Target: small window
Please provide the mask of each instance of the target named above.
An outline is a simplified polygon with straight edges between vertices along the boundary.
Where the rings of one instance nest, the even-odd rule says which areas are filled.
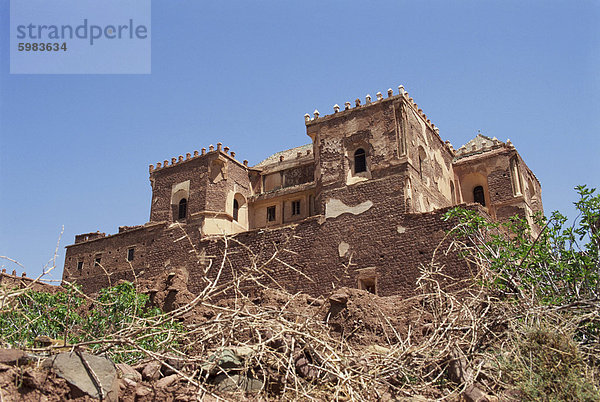
[[[94,266],[100,266],[101,264],[101,257],[96,257],[95,259]]]
[[[233,201],[233,219],[236,221],[238,221],[239,213],[239,204],[237,200],[235,198]]]
[[[427,159],[427,155],[423,147],[419,145],[418,153],[419,151],[418,160],[418,165],[419,175],[420,179],[423,179],[424,171],[423,171],[424,166],[423,165],[424,163]]]
[[[486,205],[485,201],[484,190],[482,186],[478,186],[473,189],[473,194],[474,202],[478,203],[484,206]]]
[[[376,294],[376,279],[374,278],[361,278],[363,279],[359,279],[359,289],[365,290],[370,293],[375,294]]]
[[[364,149],[360,148],[355,151],[354,156],[354,170],[355,174],[358,173],[365,172],[367,171],[366,158],[366,154]]]
[[[187,200],[186,198],[182,198],[179,203],[178,214],[178,219],[185,219],[187,215]]]
[[[271,206],[267,208],[267,220],[268,222],[272,222],[276,220],[276,208],[275,206]]]
[[[84,265],[83,261],[78,261],[77,264],[77,268],[80,272],[83,268],[83,263]]]
[[[129,262],[134,260],[134,253],[135,249],[133,248],[129,248],[127,252],[127,261],[129,261]]]
[[[292,214],[293,216],[298,215],[300,215],[300,200],[295,200],[297,201],[292,201]]]

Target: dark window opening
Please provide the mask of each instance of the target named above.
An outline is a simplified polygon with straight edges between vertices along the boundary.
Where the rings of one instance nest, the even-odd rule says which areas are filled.
[[[419,156],[419,175],[421,180],[423,177],[422,162],[422,158],[423,157]]]
[[[276,208],[275,206],[271,206],[267,208],[267,221],[272,222],[276,220]]]
[[[236,221],[238,221],[239,215],[239,205],[238,201],[234,199],[233,202],[233,219]]]
[[[359,279],[359,289],[365,290],[370,293],[375,294],[376,294],[376,282],[375,278],[362,278],[364,279]]]
[[[484,206],[486,205],[485,200],[484,194],[484,190],[482,186],[478,186],[474,188],[473,193],[474,202],[478,203]]]
[[[81,271],[83,267],[83,261],[78,261],[77,265],[77,269]]]
[[[100,266],[101,262],[101,257],[96,257],[95,260],[94,266]]]
[[[366,159],[366,154],[364,149],[360,148],[355,151],[354,156],[354,163],[355,173],[359,173],[368,171],[367,170]]]
[[[134,259],[134,248],[129,248],[127,252],[127,261],[133,261]]]
[[[185,219],[187,214],[187,199],[183,198],[184,199],[181,199],[179,203],[178,214],[178,219]]]
[[[292,215],[300,215],[300,200],[296,200],[298,201],[292,201]]]

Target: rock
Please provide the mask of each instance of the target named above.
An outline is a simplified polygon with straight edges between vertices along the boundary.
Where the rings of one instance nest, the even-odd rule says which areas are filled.
[[[22,351],[17,349],[0,349],[0,364],[13,365],[21,365],[27,363],[27,358],[26,353]]]
[[[139,386],[136,390],[136,396],[140,398],[142,398],[146,397],[150,395],[152,391],[149,387],[143,386]]]
[[[137,385],[138,385],[136,381],[126,378],[123,378],[123,382],[127,387],[131,386],[132,387],[137,387]]]
[[[236,347],[231,347],[231,351],[236,355],[244,359],[247,359],[252,356],[256,353],[255,349],[249,346],[240,346]]]
[[[184,363],[181,358],[177,358],[176,356],[172,356],[167,358],[165,364],[163,364],[161,368],[161,372],[166,376],[168,376],[177,373],[170,367],[172,367],[177,370],[181,370],[183,368],[184,364]]]
[[[178,380],[179,376],[176,374],[172,374],[157,381],[155,385],[158,388],[165,388],[171,385]]]
[[[491,400],[487,394],[478,387],[478,382],[467,387],[463,393],[463,396],[467,402],[491,402]]]
[[[374,354],[384,355],[388,355],[391,351],[391,349],[379,345],[373,344],[374,345],[370,345],[367,347],[367,351]]]
[[[142,378],[147,381],[155,381],[159,379],[161,375],[160,368],[161,370],[161,363],[157,361],[151,361],[145,366],[142,372]]]
[[[116,365],[116,366],[121,378],[131,380],[135,382],[141,382],[142,380],[142,375],[136,370],[132,367],[127,364],[123,363],[120,363]]]
[[[216,374],[224,370],[226,371],[238,369],[244,366],[241,358],[231,349],[225,349],[215,353],[209,357],[208,362],[201,365],[201,368],[211,374]]]
[[[233,350],[229,349],[225,349],[216,357],[215,361],[219,367],[224,369],[239,368],[243,366],[243,364],[240,358]]]
[[[309,379],[315,379],[318,375],[318,371],[315,367],[310,365],[308,359],[303,356],[296,360],[295,364],[296,370],[302,377]]]
[[[81,357],[75,353],[61,353],[47,359],[43,362],[43,366],[51,368],[59,376],[63,378],[74,388],[94,398],[100,399],[99,391],[96,387],[92,378],[83,362]],[[118,401],[118,380],[116,368],[113,362],[105,358],[84,353],[81,355],[95,375],[99,383],[103,396],[103,400],[110,401]]]
[[[219,374],[221,375],[216,376],[214,380],[216,392],[236,392],[240,391],[252,393],[260,392],[264,385],[262,381],[257,379],[254,379],[243,376],[237,374],[231,375]]]
[[[349,296],[344,292],[341,292],[330,295],[329,298],[330,303],[340,304],[344,305],[347,304]]]
[[[29,367],[23,374],[23,385],[30,388],[35,389],[40,389],[43,385],[46,380],[48,375],[48,371],[44,370],[35,370]]]

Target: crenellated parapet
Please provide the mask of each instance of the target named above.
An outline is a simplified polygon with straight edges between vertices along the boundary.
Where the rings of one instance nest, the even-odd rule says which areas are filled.
[[[27,276],[26,272],[23,272],[19,275],[16,270],[13,270],[11,274],[7,273],[6,268],[2,268],[0,275],[0,287],[11,289],[31,289],[37,291],[55,292],[62,289],[58,286],[52,286],[47,279],[42,280],[41,278],[32,278]]]
[[[509,138],[505,143],[499,140],[495,137],[491,138],[483,135],[479,133],[477,136],[461,147],[455,151],[455,160],[461,159],[466,157],[501,148],[514,149],[514,145],[512,143]]]
[[[351,108],[351,102],[346,101],[343,111],[337,103],[333,107],[334,113],[321,116],[320,112],[315,108],[312,119],[308,113],[304,115],[306,127],[320,122],[347,115],[358,110],[362,110],[386,102],[393,102],[401,99],[407,105],[413,109],[415,113],[424,123],[439,139],[453,155],[455,151],[450,143],[442,140],[439,132],[439,128],[435,126],[423,111],[405,89],[403,85],[399,85],[397,94],[396,95],[391,87],[386,91],[387,95],[385,98],[381,92],[376,93],[375,101],[369,93],[365,97],[365,102],[363,105],[360,98],[354,99],[355,107]]]
[[[193,154],[189,152],[185,154],[185,158],[182,154],[177,157],[173,157],[170,161],[166,159],[162,162],[158,162],[155,164],[149,164],[149,172],[152,173],[164,169],[180,165],[192,160],[205,157],[212,154],[217,153],[228,156],[237,163],[246,167],[248,165],[247,161],[240,162],[235,159],[236,153],[230,150],[228,146],[223,147],[221,142],[218,142],[216,148],[211,144],[208,146],[208,153],[206,148],[202,147],[200,151],[194,149]]]

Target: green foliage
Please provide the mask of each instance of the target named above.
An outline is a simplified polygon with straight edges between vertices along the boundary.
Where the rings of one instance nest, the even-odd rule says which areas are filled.
[[[151,317],[160,313],[151,309],[149,310],[144,308],[148,300],[148,295],[137,293],[133,285],[129,282],[125,282],[110,288],[102,289],[99,294],[84,322],[83,327],[86,339],[103,334],[109,334],[117,332],[132,325],[140,318]]]
[[[102,289],[96,299],[87,302],[81,297],[78,288],[69,286],[65,290],[54,293],[40,292],[29,290],[15,296],[10,308],[0,312],[0,340],[17,347],[31,347],[35,338],[42,335],[65,340],[70,344],[84,342],[94,351],[101,350],[111,343],[116,346],[107,351],[116,361],[131,361],[143,355],[139,348],[151,351],[166,351],[178,346],[178,340],[183,332],[183,326],[171,318],[164,318],[161,309],[148,307],[148,295],[137,293],[132,283],[125,282],[110,288]]]
[[[3,341],[18,347],[28,347],[33,345],[33,340],[38,336],[44,335],[53,338],[61,338],[69,341],[73,339],[73,335],[70,331],[81,322],[81,317],[76,310],[84,300],[76,295],[75,289],[70,288],[65,291],[55,293],[27,291],[14,297],[11,304],[11,308],[5,311],[0,311],[0,336]]]
[[[133,285],[127,281],[113,287],[102,289],[92,306],[90,312],[82,322],[82,330],[77,341],[88,342],[96,339],[111,338],[116,339],[121,338],[132,340],[134,344],[148,351],[160,351],[176,347],[177,343],[174,339],[183,332],[183,326],[177,321],[171,319],[161,320],[163,312],[159,309],[147,307],[149,297],[144,294],[137,293]],[[130,344],[121,344],[119,348],[111,350],[112,358],[117,361],[132,361],[144,354]],[[103,343],[92,344],[92,350],[99,350],[103,348]]]
[[[598,353],[600,341],[600,321],[597,314],[600,294],[600,195],[585,186],[577,186],[579,200],[574,204],[578,212],[577,217],[570,226],[565,216],[558,212],[553,212],[548,219],[540,214],[530,217],[532,225],[525,219],[516,215],[506,222],[490,222],[473,211],[458,208],[447,212],[445,219],[455,219],[459,222],[453,230],[462,246],[461,251],[465,257],[481,267],[485,284],[508,297],[511,302],[522,307],[522,316],[515,322],[522,322],[523,328],[513,328],[509,333],[513,338],[512,342],[506,342],[496,350],[500,369],[520,391],[524,400],[600,400],[600,395],[589,372],[598,367]],[[558,317],[552,325],[525,324],[526,317],[544,313]]]
[[[597,299],[600,295],[600,262],[599,257],[600,235],[600,195],[585,186],[578,186],[579,200],[574,203],[580,215],[571,226],[567,226],[567,218],[559,212],[553,212],[549,219],[539,214],[532,217],[533,226],[536,230],[532,231],[527,220],[517,216],[512,217],[508,222],[489,222],[473,211],[456,208],[446,214],[445,219],[458,218],[459,224],[454,231],[469,243],[468,253],[480,262],[487,264],[498,276],[494,278],[493,285],[499,289],[515,292],[532,291],[543,304],[562,305],[588,299]]]

